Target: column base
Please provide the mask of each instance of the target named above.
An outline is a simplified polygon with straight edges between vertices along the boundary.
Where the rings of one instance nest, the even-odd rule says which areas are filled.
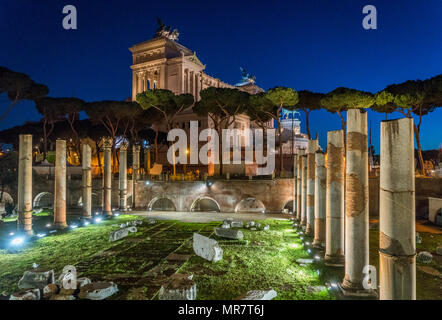
[[[326,254],[324,258],[325,264],[326,266],[337,267],[344,267],[345,265],[345,257],[343,256],[331,256]]]
[[[338,283],[338,289],[339,287],[341,293],[346,297],[356,297],[367,298],[378,299],[378,294],[376,290],[370,289],[369,290],[362,288],[358,287],[350,286],[348,281],[344,279],[343,283]]]
[[[57,229],[64,229],[68,227],[68,226],[65,222],[63,223],[53,223],[54,228]]]
[[[308,236],[312,236],[314,235],[314,231],[310,224],[307,224],[306,227],[305,234]]]
[[[313,247],[317,249],[324,249],[325,247],[325,241],[316,239],[315,238],[312,244]]]

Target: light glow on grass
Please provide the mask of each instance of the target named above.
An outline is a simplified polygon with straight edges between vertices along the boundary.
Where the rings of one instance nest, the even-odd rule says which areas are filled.
[[[17,237],[15,238],[11,241],[11,244],[14,246],[19,246],[23,244],[25,240],[24,237]]]
[[[98,217],[93,220],[97,223],[98,223],[102,222],[102,218]]]

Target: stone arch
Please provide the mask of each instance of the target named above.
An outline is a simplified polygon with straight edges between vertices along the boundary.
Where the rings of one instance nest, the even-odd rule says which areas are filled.
[[[150,201],[148,205],[148,209],[149,211],[153,210],[164,211],[177,211],[176,206],[172,198],[171,198],[167,196],[158,196],[156,197],[155,197]]]
[[[13,208],[14,202],[14,201],[11,195],[8,193],[4,191],[0,193],[1,198],[0,203],[0,214],[2,214],[6,212],[8,204],[9,206],[10,204]]]
[[[221,208],[218,202],[214,199],[208,196],[198,196],[193,202],[190,208],[191,213],[192,212],[199,211],[216,212],[220,212]]]
[[[282,206],[281,212],[284,212],[284,209],[288,209],[288,213],[292,212],[293,214],[293,209],[294,203],[293,199],[290,200],[284,203],[283,208]]]
[[[44,208],[53,209],[54,205],[54,195],[50,192],[40,192],[40,193],[36,195],[33,201],[33,208]]]
[[[239,202],[238,203],[235,208],[235,213],[265,213],[266,209],[266,208],[262,201],[259,200],[254,197],[250,196],[248,197],[243,199]]]

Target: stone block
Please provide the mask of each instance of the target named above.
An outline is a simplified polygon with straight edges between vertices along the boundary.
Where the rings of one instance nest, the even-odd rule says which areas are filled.
[[[194,281],[192,280],[193,276],[186,274],[173,274],[169,279],[166,284],[161,287],[159,293],[159,300],[195,300],[197,291],[196,285]]]
[[[112,282],[97,282],[95,283],[91,283],[87,284],[80,288],[80,292],[77,296],[82,299],[97,300],[102,300],[107,298],[119,291],[117,285]]]
[[[253,290],[249,291],[244,295],[238,298],[238,300],[270,300],[274,299],[277,295],[277,292],[274,290]]]
[[[231,229],[219,228],[215,228],[215,234],[220,237],[237,240],[239,239],[243,239],[244,237],[243,233],[239,230]]]
[[[43,289],[47,285],[54,282],[54,270],[38,269],[39,268],[28,271],[26,271],[23,276],[19,281],[18,286],[21,289],[31,289],[36,288]]]
[[[193,248],[196,254],[201,257],[209,261],[216,262],[222,259],[223,254],[223,250],[219,245],[217,241],[201,235],[194,232],[193,237]]]

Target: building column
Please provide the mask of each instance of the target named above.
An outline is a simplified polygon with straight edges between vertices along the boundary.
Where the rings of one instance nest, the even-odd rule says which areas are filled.
[[[317,149],[318,144],[317,140],[308,140],[307,157],[307,189],[306,212],[306,235],[314,235],[315,215],[314,211],[315,183],[315,153]]]
[[[66,218],[66,141],[57,139],[56,142],[56,149],[55,172],[55,178],[54,201],[54,226],[61,229],[67,227]]]
[[[325,246],[326,227],[325,220],[326,209],[325,205],[326,191],[326,177],[325,158],[324,151],[318,150],[315,154],[315,188],[314,211],[315,219],[314,236],[314,240],[313,245],[317,247],[321,248]]]
[[[167,89],[167,79],[166,68],[165,64],[164,64],[160,66],[160,69],[158,83],[158,88],[161,89]]]
[[[293,161],[293,208],[292,212],[294,216],[295,217],[296,217],[297,205],[297,164],[298,154],[294,154]]]
[[[416,300],[416,253],[415,230],[415,187],[413,119],[404,118],[398,120],[381,122],[380,171],[380,268],[380,300]]]
[[[17,227],[19,231],[22,231],[30,235],[33,233],[32,228],[32,135],[19,135],[19,152],[18,175],[18,206],[17,208],[18,212]]]
[[[188,69],[186,69],[186,91],[184,92],[189,93],[191,93],[190,86],[190,70]]]
[[[145,152],[145,166],[146,178],[149,179],[151,178],[150,174],[151,162],[151,152],[150,148],[146,148],[144,152]]]
[[[132,186],[132,207],[135,208],[136,202],[135,204],[136,188],[136,184],[139,177],[140,159],[140,146],[138,145],[133,145],[133,157]]]
[[[112,216],[111,203],[112,181],[111,158],[112,138],[106,136],[103,140],[103,168],[104,172],[103,177],[103,205],[102,212],[108,216]]]
[[[87,144],[82,144],[82,170],[83,168],[82,177],[82,214],[83,218],[91,218],[92,198],[92,190],[91,167],[91,147]]]
[[[137,90],[137,75],[135,71],[132,71],[132,100],[134,101],[136,100]]]
[[[307,202],[307,157],[308,156],[304,155],[300,158],[302,159],[301,165],[302,171],[301,181],[302,185],[301,200],[301,226],[306,226],[307,222],[306,212],[307,212],[306,206]]]
[[[365,266],[369,265],[369,250],[368,219],[369,215],[368,200],[368,157],[367,134],[367,111],[359,109],[352,109],[347,112],[347,141],[346,164],[345,199],[345,276],[341,286],[345,291],[349,293],[358,291],[362,292],[366,291],[363,287],[363,270]]]
[[[120,145],[119,156],[119,188],[120,202],[119,209],[123,212],[127,210],[127,151],[128,145],[125,141]]]
[[[327,132],[327,144],[326,195],[326,248],[325,261],[326,265],[335,266],[344,266],[344,185],[345,169],[344,130],[337,130]]]
[[[297,214],[297,221],[301,221],[302,201],[302,197],[301,199],[302,193],[302,164],[303,164],[302,160],[304,153],[304,149],[300,149],[298,150],[297,171],[297,210],[296,208]]]

